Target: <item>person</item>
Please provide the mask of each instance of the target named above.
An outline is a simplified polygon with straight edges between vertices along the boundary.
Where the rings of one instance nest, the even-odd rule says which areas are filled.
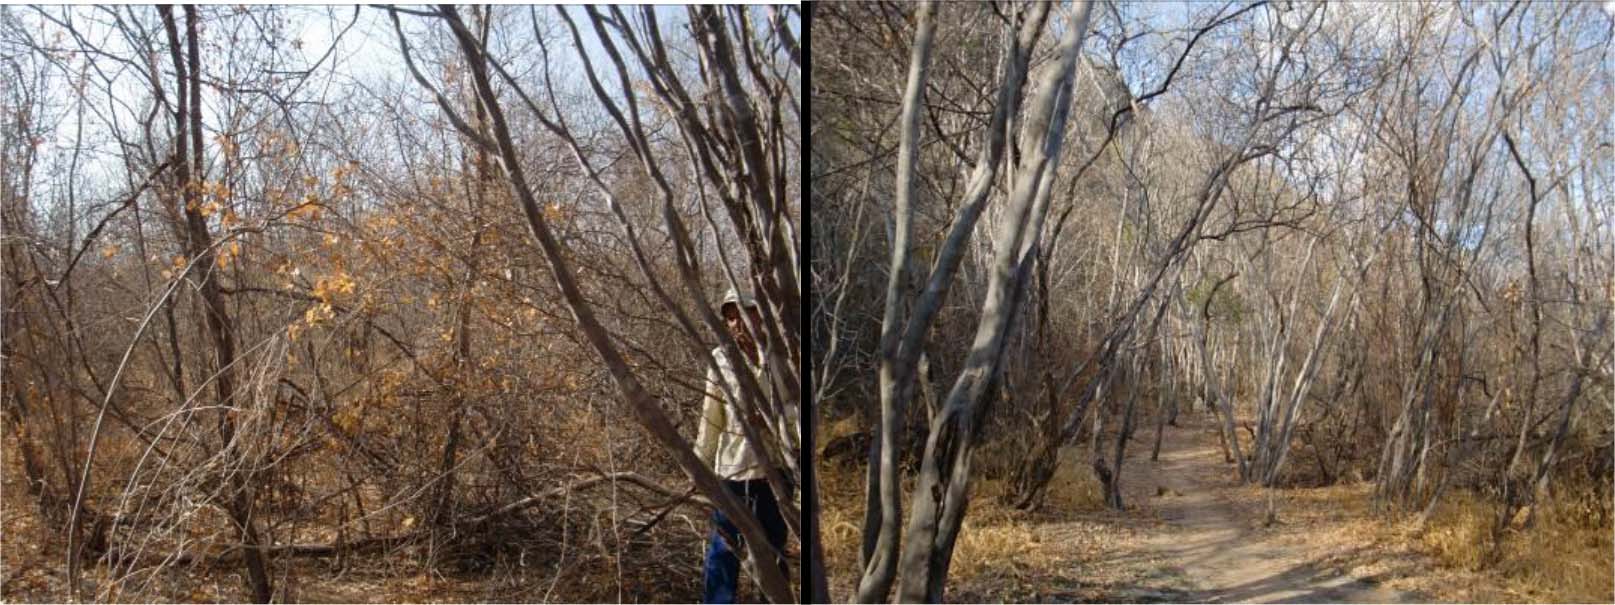
[[[782,556],[776,563],[786,575],[789,569],[784,557],[787,529],[774,493],[765,477],[767,459],[745,438],[739,406],[730,394],[739,394],[741,386],[736,376],[737,367],[720,347],[712,351],[717,368],[709,368],[696,444],[697,454],[723,481],[726,488],[746,505],[762,526],[770,542]],[[712,531],[705,551],[703,600],[707,603],[735,603],[740,566],[739,549],[744,546],[739,530],[721,511],[715,510],[712,517]],[[740,366],[752,372],[763,389],[771,388],[766,360],[767,350],[752,333],[750,326],[762,326],[762,316],[755,302],[749,295],[730,289],[720,304],[720,311],[729,331],[745,358]],[[782,416],[776,419],[782,426],[772,427],[784,436],[792,419]]]

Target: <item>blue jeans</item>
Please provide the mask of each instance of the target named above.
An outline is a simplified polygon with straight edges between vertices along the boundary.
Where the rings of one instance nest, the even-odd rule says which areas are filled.
[[[740,563],[739,551],[743,546],[743,540],[737,527],[720,511],[715,510],[712,517],[714,528],[710,535],[704,567],[704,603],[736,603]],[[787,533],[787,528],[774,495],[765,478],[746,481],[724,481],[725,487],[744,502],[761,524],[771,544],[781,553],[781,557],[775,562],[788,577],[789,567],[783,557]]]

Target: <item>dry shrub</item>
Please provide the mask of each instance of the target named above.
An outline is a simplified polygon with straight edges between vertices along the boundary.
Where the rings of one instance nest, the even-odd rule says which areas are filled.
[[[1518,528],[1524,512],[1516,520],[1515,526],[1507,530],[1501,548],[1492,562],[1491,526],[1495,519],[1496,504],[1469,493],[1454,493],[1445,499],[1420,538],[1424,550],[1447,565],[1472,571],[1485,569],[1502,577],[1526,594],[1553,601],[1610,602],[1615,599],[1615,576],[1610,575],[1615,562],[1615,545],[1607,519],[1603,522],[1590,507],[1605,506],[1609,503],[1585,498],[1556,498],[1542,503],[1532,527]]]
[[[1054,513],[1089,512],[1104,509],[1103,485],[1094,474],[1081,448],[1068,446],[1059,449],[1060,462],[1046,488],[1042,511]],[[1027,453],[1025,439],[1005,438],[981,444],[973,455],[973,466],[976,471],[975,489],[972,499],[972,510],[986,498],[998,502],[1007,496],[1009,488],[1006,481],[1023,462]]]
[[[1585,602],[1615,602],[1615,576],[1610,572],[1615,564],[1615,549],[1609,524],[1597,524],[1586,508],[1588,503],[1581,499],[1556,499],[1544,504],[1533,527],[1507,537],[1498,567],[1503,574],[1530,589],[1554,596],[1555,600],[1567,600]]]
[[[1063,448],[1061,464],[1049,485],[1043,508],[1033,514],[1011,508],[1002,497],[1012,488],[1008,472],[996,472],[992,465],[1018,459],[1011,448],[998,441],[985,444],[976,453],[978,463],[967,510],[953,554],[948,578],[949,593],[996,599],[1022,592],[1000,592],[1025,584],[1038,586],[1041,578],[1064,573],[1083,558],[1104,550],[1099,546],[1122,535],[1120,528],[1107,524],[1087,523],[1079,532],[1068,526],[1074,515],[1104,510],[1102,486],[1083,459],[1082,448]],[[858,564],[864,518],[864,464],[819,466],[821,502],[821,533],[833,595],[850,596],[861,573]],[[913,479],[905,476],[902,493],[905,515]],[[1045,539],[1053,531],[1060,531],[1058,538]]]
[[[963,521],[953,555],[949,576],[950,582],[966,582],[990,570],[997,571],[1020,564],[1035,564],[1040,542],[1038,534],[1024,519],[1024,515],[1003,504],[1002,496],[1010,487],[1004,480],[980,478],[974,482],[970,507]]]
[[[1035,516],[1005,505],[1002,498],[1011,486],[1007,479],[983,476],[973,478],[970,502],[953,554],[949,576],[950,586],[960,586],[985,576],[1017,575],[1026,570],[1050,567],[1048,559],[1057,549],[1046,548],[1037,525],[1040,518],[1077,511],[1103,509],[1102,487],[1087,467],[1079,462],[1075,447],[1062,452],[1065,458],[1048,489],[1048,499],[1043,510]],[[834,594],[849,594],[859,574],[858,561],[862,538],[864,495],[863,490],[864,468],[829,465],[820,469],[821,509],[821,535]],[[905,477],[903,494],[906,514],[911,482]]]
[[[862,432],[866,429],[859,415],[854,414],[837,421],[830,423],[817,432],[817,442],[815,446],[815,451],[819,451],[834,440]]]
[[[1082,462],[1080,452],[1081,448],[1073,447],[1066,447],[1061,449],[1059,454],[1061,461],[1047,488],[1047,499],[1044,506],[1051,511],[1064,512],[1098,511],[1104,509],[1104,489],[1102,484],[1094,474],[1090,465]]]
[[[833,594],[842,595],[849,594],[857,582],[859,553],[861,548],[861,530],[863,523],[863,467],[849,468],[836,465],[819,466],[818,483],[821,499],[820,530],[828,576],[831,580]]]
[[[1473,571],[1481,569],[1485,564],[1493,518],[1492,507],[1483,505],[1480,500],[1468,493],[1453,493],[1445,498],[1419,538],[1426,552],[1448,566]]]

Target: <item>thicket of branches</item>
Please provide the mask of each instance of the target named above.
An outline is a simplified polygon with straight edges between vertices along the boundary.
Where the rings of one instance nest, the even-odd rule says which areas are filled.
[[[753,440],[775,464],[770,480],[779,495],[803,481],[794,434],[780,434],[772,420],[800,401],[800,18],[793,8],[306,8],[209,6],[0,8],[0,217],[3,263],[0,387],[4,413],[7,523],[30,517],[32,534],[6,531],[5,598],[144,600],[332,598],[322,575],[418,562],[426,575],[487,577],[485,599],[694,600],[708,511],[717,506],[740,526],[758,560],[773,560],[759,525],[690,451],[712,348],[740,357],[713,305],[728,287],[751,293],[762,303],[769,372],[740,386]],[[758,599],[795,602],[795,589],[771,566],[760,566]],[[800,533],[798,500],[782,497],[794,536]]]
[[[1275,2],[1169,7],[1078,1],[1071,5],[834,3],[820,6],[815,23],[811,169],[814,390],[823,420],[855,418],[858,431],[826,445],[823,455],[867,463],[859,601],[940,599],[972,479],[985,474],[1010,480],[1012,505],[1038,508],[1063,449],[1083,444],[1112,507],[1124,506],[1117,480],[1128,447],[1161,447],[1161,426],[1192,410],[1216,417],[1232,474],[1268,487],[1368,479],[1383,510],[1426,518],[1453,489],[1478,494],[1493,510],[1492,547],[1530,520],[1545,499],[1585,502],[1606,532],[1609,520],[1615,234],[1610,16],[1592,4],[1428,3],[1369,5]]]

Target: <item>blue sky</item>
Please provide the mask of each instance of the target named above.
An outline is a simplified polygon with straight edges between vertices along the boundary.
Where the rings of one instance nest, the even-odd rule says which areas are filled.
[[[84,112],[83,137],[88,151],[80,157],[80,198],[97,199],[115,194],[127,187],[121,155],[108,136],[114,126],[128,130],[149,107],[150,86],[135,68],[107,57],[78,52],[78,44],[40,14],[71,21],[92,46],[120,58],[137,57],[113,25],[112,10],[127,22],[138,22],[162,39],[155,11],[149,7],[110,9],[87,7],[6,7],[34,40],[65,51],[52,71],[56,83],[44,89],[48,93],[65,89],[68,78],[82,72],[93,76],[83,95],[50,98],[51,108],[45,119],[55,123],[53,144],[42,147],[38,203],[49,207],[66,184],[50,175],[67,171],[52,169],[69,160],[66,155],[80,136],[78,113]],[[276,14],[285,19],[283,55],[274,68],[290,72],[318,67],[298,95],[317,102],[330,103],[356,99],[366,90],[398,90],[422,102],[415,106],[425,116],[436,112],[406,72],[388,13],[380,8],[306,5],[277,7]],[[580,59],[553,6],[534,7],[541,27],[550,29],[550,64],[562,94],[589,95]],[[210,76],[224,77],[225,63],[232,49],[225,38],[235,25],[266,23],[261,14],[252,21],[222,5],[202,8],[204,44],[227,44],[218,50],[204,45],[204,62]],[[434,60],[453,51],[446,43],[445,26],[428,18],[400,15],[418,65],[434,81],[441,79]],[[527,6],[498,6],[495,10],[507,12],[509,26],[492,46],[498,54],[522,43],[533,48],[502,59],[512,66],[532,66],[538,59],[532,40],[533,22]],[[685,20],[685,7],[663,4],[652,9],[659,15],[662,34],[677,58]],[[597,71],[609,64],[581,6],[560,7],[578,23],[585,53],[594,58]],[[209,130],[221,124],[218,96],[204,89],[203,104]],[[44,58],[23,48],[7,48],[26,62],[40,63]],[[576,107],[579,112],[599,111],[588,95],[590,102]],[[787,25],[799,36],[801,24],[793,15]],[[250,50],[242,50],[236,61],[254,61]],[[103,77],[113,80],[108,96]],[[633,19],[638,7],[624,7]],[[169,71],[165,55],[158,66]],[[607,79],[607,89],[615,91],[615,83]],[[250,71],[254,64],[236,68]],[[766,11],[754,11],[760,20]]]

